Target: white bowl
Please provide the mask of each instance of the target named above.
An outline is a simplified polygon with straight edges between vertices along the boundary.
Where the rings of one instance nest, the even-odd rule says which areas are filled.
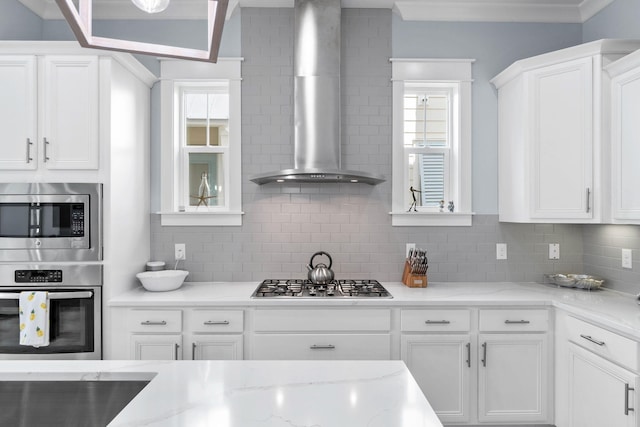
[[[140,281],[145,289],[149,291],[171,291],[180,288],[188,274],[188,271],[180,270],[164,270],[160,271],[146,271],[135,275]]]

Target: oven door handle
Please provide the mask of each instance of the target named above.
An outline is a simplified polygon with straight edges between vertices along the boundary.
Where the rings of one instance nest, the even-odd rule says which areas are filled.
[[[86,299],[94,297],[92,291],[75,291],[73,292],[49,292],[48,295],[49,299]],[[0,292],[0,300],[19,300],[20,292]]]

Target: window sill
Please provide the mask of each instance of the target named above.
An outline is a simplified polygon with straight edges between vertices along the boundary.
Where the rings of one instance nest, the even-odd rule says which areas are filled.
[[[161,226],[242,226],[242,216],[245,212],[168,212],[166,213],[160,213],[161,219]]]
[[[392,217],[392,226],[471,226],[472,222],[473,212],[441,212],[389,212]]]

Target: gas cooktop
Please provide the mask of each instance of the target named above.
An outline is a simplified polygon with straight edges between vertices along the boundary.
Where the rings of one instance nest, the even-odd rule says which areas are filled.
[[[311,281],[302,279],[267,279],[260,284],[251,296],[253,298],[367,298],[393,298],[391,294],[376,280],[334,280],[326,284],[313,284]]]

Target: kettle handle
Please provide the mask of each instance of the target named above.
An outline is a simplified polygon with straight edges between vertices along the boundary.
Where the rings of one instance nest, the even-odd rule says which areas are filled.
[[[313,266],[313,261],[316,256],[320,255],[324,255],[328,257],[329,261],[329,266],[326,268],[331,269],[332,263],[332,259],[330,255],[327,252],[321,251],[318,252],[314,253],[311,258],[309,264],[312,268],[315,268],[314,264]]]

